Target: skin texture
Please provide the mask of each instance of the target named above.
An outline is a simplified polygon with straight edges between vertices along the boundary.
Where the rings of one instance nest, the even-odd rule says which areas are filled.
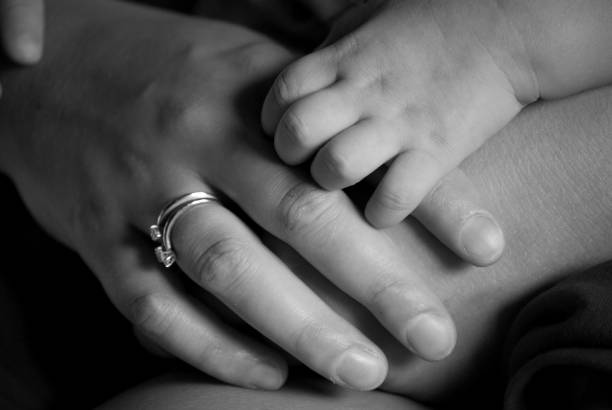
[[[412,212],[439,180],[515,116],[524,105],[537,99],[537,88],[526,53],[517,34],[495,1],[485,0],[464,1],[375,1],[357,7],[341,19],[325,46],[291,65],[279,76],[266,100],[262,115],[263,128],[274,137],[277,152],[286,163],[295,164],[312,158],[311,171],[313,178],[324,188],[332,190],[353,185],[388,162],[389,168],[368,203],[365,212],[367,218],[375,227],[386,227],[396,224]]]
[[[378,325],[371,315],[340,292],[283,244],[274,240],[267,242],[320,295],[382,346],[389,359],[390,375],[382,388],[413,398],[405,399],[379,392],[362,394],[319,383],[309,378],[295,378],[280,391],[271,394],[224,386],[190,376],[178,375],[156,380],[127,392],[104,405],[103,409],[124,409],[137,403],[147,409],[164,408],[165,403],[171,403],[174,409],[189,409],[204,405],[214,408],[253,409],[295,408],[300,409],[337,408],[366,409],[423,408],[414,401],[438,402],[448,400],[456,406],[458,399],[467,399],[468,406],[486,403],[486,393],[497,393],[496,383],[501,383],[499,367],[504,334],[514,313],[526,299],[544,287],[570,274],[575,274],[612,257],[608,244],[612,227],[612,183],[606,176],[612,171],[609,158],[612,153],[612,144],[608,136],[612,125],[609,108],[612,103],[612,89],[608,88],[562,101],[532,107],[511,123],[504,133],[491,140],[464,168],[478,187],[492,199],[488,204],[503,217],[503,224],[509,234],[509,253],[497,264],[487,268],[475,268],[463,264],[435,241],[413,220],[388,230],[389,234],[411,262],[417,265],[429,284],[443,295],[458,324],[460,343],[451,357],[435,364],[425,362],[412,356]],[[494,399],[483,408],[493,408],[499,404]]]
[[[72,24],[61,24],[55,27],[61,27],[58,37],[61,39],[74,38],[75,25],[84,31],[78,33],[83,35],[75,37],[82,42],[75,44],[69,41],[59,41],[57,44],[62,44],[61,53],[56,49],[49,61],[49,66],[40,68],[40,71],[35,71],[36,75],[26,75],[16,72],[8,73],[6,78],[11,78],[10,84],[15,84],[15,89],[26,84],[29,91],[36,97],[36,101],[45,109],[38,113],[38,117],[30,118],[27,115],[31,113],[31,101],[15,98],[15,104],[11,108],[2,108],[11,112],[13,116],[3,116],[3,135],[13,136],[18,135],[20,138],[16,140],[4,136],[2,150],[4,168],[12,176],[30,208],[45,227],[60,239],[74,248],[89,262],[105,286],[114,302],[125,312],[130,307],[130,302],[138,301],[147,303],[140,303],[135,304],[138,307],[145,306],[142,310],[137,309],[136,318],[132,318],[137,324],[146,329],[164,348],[177,350],[178,343],[185,340],[178,337],[193,336],[201,344],[188,346],[194,350],[173,351],[177,355],[202,370],[214,373],[222,371],[214,375],[222,379],[246,385],[254,381],[261,381],[266,379],[257,373],[249,373],[253,369],[253,356],[256,362],[262,358],[274,360],[274,365],[278,365],[280,359],[273,352],[264,347],[244,340],[242,337],[233,338],[233,334],[220,324],[206,310],[200,309],[199,305],[183,296],[180,289],[170,287],[172,284],[164,283],[164,276],[153,266],[151,260],[146,259],[150,255],[150,243],[144,242],[143,234],[141,233],[146,225],[154,217],[155,211],[158,207],[152,207],[148,210],[139,209],[137,202],[132,210],[133,214],[144,215],[143,222],[138,222],[138,217],[129,221],[139,228],[131,228],[124,231],[127,228],[121,224],[125,223],[125,219],[117,218],[116,204],[105,204],[104,199],[108,197],[108,192],[95,191],[101,187],[109,187],[103,184],[107,181],[112,181],[111,185],[118,190],[117,197],[123,199],[127,197],[133,201],[135,189],[146,190],[148,179],[136,179],[139,183],[125,187],[120,186],[122,181],[131,181],[126,175],[136,178],[142,177],[143,168],[129,166],[133,157],[116,156],[125,152],[132,153],[135,151],[116,149],[110,151],[113,155],[105,156],[101,154],[108,151],[93,151],[81,150],[85,146],[103,143],[97,147],[113,148],[113,144],[118,142],[112,138],[117,134],[125,138],[125,124],[135,124],[133,130],[131,127],[127,135],[132,137],[120,141],[136,144],[136,146],[150,153],[150,150],[161,149],[164,155],[153,158],[163,160],[173,152],[172,149],[178,149],[177,155],[182,160],[177,163],[194,165],[188,161],[201,161],[202,152],[194,152],[194,144],[188,142],[202,135],[201,124],[198,123],[196,135],[176,133],[186,140],[173,139],[171,144],[163,145],[167,152],[150,142],[151,135],[141,135],[157,129],[145,127],[142,129],[137,128],[143,124],[138,121],[142,115],[146,118],[146,109],[151,106],[139,106],[144,112],[136,110],[130,106],[135,95],[141,97],[143,83],[133,82],[134,78],[128,73],[116,67],[125,67],[127,62],[133,63],[135,60],[128,60],[132,53],[136,53],[137,61],[144,61],[147,70],[138,71],[138,79],[144,81],[144,90],[152,90],[148,86],[158,72],[154,71],[160,67],[154,64],[164,64],[164,61],[171,61],[179,66],[179,71],[170,70],[170,79],[192,78],[194,70],[203,76],[200,79],[209,79],[211,82],[201,81],[210,87],[213,84],[218,85],[220,79],[227,75],[231,81],[222,85],[236,85],[239,88],[245,84],[236,81],[236,79],[244,79],[244,71],[240,71],[247,67],[254,70],[251,73],[255,79],[268,71],[264,69],[261,71],[253,67],[258,60],[253,60],[253,55],[262,55],[262,52],[266,57],[264,63],[269,63],[277,58],[280,60],[288,58],[285,51],[277,48],[271,49],[256,42],[253,44],[253,34],[232,27],[230,29],[225,25],[211,24],[206,26],[206,31],[192,31],[193,26],[188,26],[185,31],[162,31],[173,26],[171,21],[155,13],[143,15],[134,8],[129,7],[118,9],[122,12],[114,14],[111,12],[105,18],[113,21],[114,24],[118,21],[132,29],[130,32],[135,35],[134,42],[140,47],[131,49],[126,43],[121,30],[116,29],[123,27],[122,25],[113,25],[113,31],[102,30],[106,36],[112,32],[117,38],[112,38],[108,43],[96,43],[95,41],[100,39],[95,36],[98,30],[108,28],[108,21],[103,19],[100,21],[89,16],[92,20],[82,20],[83,15],[78,14],[84,11],[78,7],[70,7],[71,13],[61,15],[66,18],[63,22],[72,22]],[[441,397],[437,394],[446,390],[448,391],[460,377],[458,373],[464,375],[464,370],[455,370],[455,372],[447,372],[439,369],[440,367],[411,359],[411,363],[417,363],[406,368],[407,376],[403,374],[401,368],[395,373],[393,371],[385,387],[389,389],[404,389],[406,394],[412,394],[404,388],[409,384],[410,377],[414,378],[414,383],[410,384],[409,389],[413,391],[415,397]],[[384,253],[398,246],[406,258],[412,255],[415,258],[409,262],[413,267],[410,273],[416,272],[417,277],[424,276],[418,280],[435,283],[436,280],[424,278],[430,270],[444,271],[436,263],[437,259],[433,256],[427,257],[426,247],[417,255],[410,252],[403,248],[402,242],[394,242],[394,234],[389,231],[382,234],[384,236],[355,235],[360,232],[348,231],[360,239],[360,246],[363,249],[364,244],[373,247],[374,239],[388,238],[383,243],[389,246],[373,249]],[[270,180],[270,176],[286,175],[285,167],[283,167],[270,155],[270,149],[261,148],[256,139],[250,140],[258,150],[246,151],[250,156],[238,157],[249,161],[238,162],[243,168],[239,171],[255,177],[260,175],[267,184]],[[224,128],[222,127],[226,121],[232,125],[241,124],[241,122],[236,120],[238,118],[242,121],[250,116],[237,116],[235,110],[237,100],[232,93],[236,91],[230,87],[220,87],[221,91],[213,87],[207,88],[207,91],[217,90],[220,94],[213,94],[216,98],[209,97],[214,100],[214,108],[206,119],[223,120],[216,124],[215,133]],[[206,47],[187,50],[187,55],[199,64],[194,64],[193,70],[186,70],[187,67],[178,64],[181,60],[177,56],[186,55],[184,53],[176,53],[178,51],[185,51],[185,49],[177,50],[171,48],[177,43],[164,43],[159,37],[155,39],[154,47],[146,42],[153,32],[162,32],[174,39],[192,38],[196,33],[203,37],[214,39],[213,43],[205,43]],[[532,165],[534,163],[526,162],[535,169],[530,169],[528,165],[524,174],[528,182],[534,176],[542,177],[542,180],[547,181],[546,174],[554,181],[557,181],[556,178],[576,178],[577,176],[570,171],[582,169],[579,166],[582,162],[571,161],[572,158],[564,158],[566,161],[560,161],[560,168],[549,169],[545,166],[541,169]],[[587,216],[592,217],[595,216],[589,227],[596,228],[582,231],[587,224],[580,225],[586,221],[584,219],[574,218],[573,214],[566,212],[563,217],[573,225],[568,228],[575,229],[577,243],[585,243],[585,238],[590,238],[595,235],[595,238],[601,238],[601,229],[609,229],[609,225],[595,212]],[[219,362],[213,362],[220,357],[212,357],[212,362],[205,354],[211,352],[206,350],[206,338],[219,337],[212,346],[216,348],[219,346],[232,348],[237,346],[231,343],[244,343],[238,346],[246,355],[236,355],[236,351],[231,349],[223,353],[240,361],[245,358],[246,367],[240,367],[241,363],[224,362],[222,367]],[[194,236],[190,240],[189,235],[189,226],[198,226],[208,233],[215,232],[214,226],[205,224],[215,220],[215,214],[204,213],[198,218],[190,219],[183,228],[188,232],[178,236],[192,243],[209,240],[192,232]],[[475,300],[481,302],[482,296],[487,296],[487,291],[484,291],[471,299],[469,296],[474,294],[469,291],[483,281],[474,272],[471,283],[468,281],[467,289],[463,298],[460,293],[457,297],[455,293],[452,293],[453,297],[445,296],[448,305],[452,307],[456,303],[461,307],[463,303],[473,308]],[[53,69],[53,64],[61,64],[66,58],[84,50],[95,50],[98,60],[88,61],[85,59],[80,61],[82,65],[77,67],[71,67],[69,72]],[[273,223],[268,225],[265,222],[270,221],[258,213],[259,210],[248,207],[251,203],[241,203],[250,216],[304,253],[303,248],[300,249],[300,242],[289,234],[278,234],[279,231],[274,231]],[[108,252],[103,255],[91,255],[102,250],[116,251],[110,246],[119,243],[121,245],[130,245],[125,254],[121,251],[115,254],[110,254],[111,261],[128,262],[126,270],[114,270],[103,263],[107,263]],[[567,262],[566,257],[575,256],[575,260],[584,261],[587,256],[589,261],[602,257],[606,252],[600,251],[600,248],[593,247],[593,253],[585,253],[577,256],[575,251],[563,249],[558,259],[561,262]],[[463,345],[474,346],[470,344],[470,337],[480,339],[484,330],[492,319],[475,314],[472,318],[469,310],[464,316],[459,315],[464,322],[471,319],[484,319],[478,323],[478,326]],[[249,196],[253,194],[253,179],[244,180],[244,184],[229,184],[233,189],[227,189],[226,194],[240,203],[239,199],[245,200],[240,193],[242,186],[250,186]],[[152,81],[156,86],[162,86],[161,91],[172,91],[177,89],[191,90],[193,83],[188,83],[181,88],[181,85],[164,78],[164,81]],[[531,228],[539,222],[544,228],[551,228],[546,231],[553,235],[565,232],[564,230],[555,230],[551,223],[542,223],[539,218],[543,216],[545,221],[551,222],[545,218],[549,214],[542,212],[534,214],[535,220],[529,220]],[[581,195],[592,195],[592,191],[582,190],[585,181],[595,180],[593,172],[577,175],[585,178],[581,180],[578,178],[576,191],[573,193],[580,198]],[[249,127],[236,129],[228,126],[227,133],[222,136],[231,142],[236,141],[236,135],[244,136],[253,131]],[[111,237],[111,240],[96,242],[99,239],[98,233],[108,228],[115,228],[122,232],[120,237],[123,240],[116,242],[117,237]],[[128,174],[105,174],[104,171],[121,171],[121,167],[107,166],[104,161],[116,160],[127,166]],[[360,254],[355,252],[347,252],[355,249],[344,249],[344,255],[348,259],[336,261],[340,267],[347,267],[347,261],[354,260]],[[421,241],[428,237],[421,230],[408,235],[414,235],[415,242],[410,247],[413,253],[419,249],[419,242],[423,248],[423,242],[416,241],[417,236]],[[516,182],[508,187],[509,193],[520,191],[522,194],[525,190],[525,181]],[[446,288],[441,287],[439,290],[443,294],[450,295],[450,290],[456,291],[455,284],[442,279],[441,283],[446,283]],[[478,349],[465,351],[463,355],[454,356],[468,363],[477,362],[471,360],[470,354],[473,356]],[[74,192],[83,193],[85,196],[90,195],[92,190],[99,195],[93,195],[90,201],[85,201],[85,207],[78,207],[83,204],[81,197],[74,197]],[[143,32],[133,31],[134,15],[137,15],[144,20],[138,19],[139,24],[146,22],[148,25],[139,26],[144,27]],[[170,123],[172,132],[194,125],[190,122]],[[93,176],[86,173],[91,172],[91,163],[101,164],[101,166],[95,167],[96,171],[103,171],[101,176]],[[43,181],[55,183],[53,192],[45,191],[46,187],[41,187]],[[69,104],[60,99],[69,94],[65,91],[69,90],[75,93]],[[226,264],[241,259],[234,259],[242,254],[228,253],[234,257],[222,259]],[[524,255],[514,258],[514,261],[527,259],[531,263],[542,260],[535,257],[531,260]],[[218,38],[230,39],[236,43],[218,45]],[[59,151],[65,155],[64,161],[52,161]],[[67,219],[61,212],[66,209],[76,210],[74,214],[71,213]],[[96,14],[95,2],[88,3],[87,10],[93,10],[92,14]],[[112,112],[116,117],[107,118],[95,114]],[[197,279],[199,272],[189,269],[187,264],[187,274],[192,275]],[[40,85],[53,78],[52,87],[45,88]],[[345,225],[329,223],[323,225],[341,229]],[[54,131],[47,134],[40,132],[43,123],[45,127]],[[571,130],[576,125],[574,122],[564,124],[566,130]],[[147,205],[157,200],[149,197],[141,201]],[[410,357],[402,346],[399,351],[403,357]],[[531,193],[538,199],[539,187],[534,188]],[[50,72],[63,74],[59,78],[46,75]],[[601,146],[595,152],[597,155],[606,155]],[[189,116],[179,116],[182,122],[194,118]],[[471,269],[464,266],[458,270],[459,273],[466,269],[467,272],[473,272]],[[236,147],[224,140],[222,147]],[[312,256],[312,254],[306,255],[311,257],[320,266],[321,260]],[[525,219],[528,214],[523,210],[518,216]],[[250,380],[241,379],[238,376],[255,376]],[[107,47],[92,47],[92,44],[107,44]],[[598,203],[596,199],[588,203],[595,208]],[[83,129],[95,129],[95,133],[82,132]],[[59,10],[59,6],[50,14],[59,19],[58,14],[53,13]],[[588,163],[591,166],[597,157],[590,157]],[[589,122],[599,123],[594,118],[585,118]],[[307,300],[309,309],[313,308],[312,300]],[[388,292],[387,295],[392,299],[398,295]],[[304,356],[303,352],[291,352],[302,359],[300,353]],[[218,209],[208,210],[207,212],[226,212]],[[85,110],[90,116],[83,115],[84,108],[89,108],[91,111]],[[54,200],[56,206],[49,206],[49,200]],[[68,160],[77,158],[82,162],[70,162]],[[512,167],[502,169],[507,175]],[[590,110],[589,113],[601,113],[601,110]],[[558,193],[553,192],[552,203],[559,199],[553,196]],[[309,233],[300,230],[298,237]],[[401,304],[391,304],[391,307],[399,306],[399,309],[403,308]],[[528,239],[528,235],[518,236],[519,239]],[[58,86],[63,91],[59,93],[54,93]],[[538,152],[541,155],[551,152],[545,150]],[[240,51],[248,51],[245,55],[235,50],[236,47]],[[104,67],[104,70],[95,70],[92,67]],[[328,268],[337,268],[330,261]],[[76,180],[65,179],[65,176],[75,177]],[[388,291],[396,292],[395,288],[387,287]],[[249,168],[249,166],[260,165],[262,168]],[[98,90],[98,94],[87,91],[94,89]],[[69,4],[75,6],[76,4],[59,2],[54,4]],[[32,137],[37,143],[30,146],[27,145],[33,141]],[[328,369],[320,371],[329,376]],[[495,280],[492,286],[498,283],[495,275],[492,275]],[[236,229],[242,229],[241,225],[233,225]],[[203,250],[194,246],[194,252]],[[421,377],[421,375],[431,374],[432,377]],[[69,88],[75,83],[80,85],[74,88]],[[156,125],[169,125],[162,121]],[[170,300],[168,296],[181,296]],[[166,58],[160,58],[160,55],[167,53]],[[57,111],[47,111],[53,106]],[[558,114],[561,116],[568,114],[563,111]],[[268,199],[270,192],[263,192]],[[416,263],[423,258],[423,265]],[[542,204],[536,201],[536,209]],[[87,222],[84,227],[79,226],[82,222]],[[103,62],[108,65],[100,66],[97,64]],[[187,244],[182,249],[191,249]],[[523,278],[519,278],[519,283],[524,283]],[[166,97],[158,101],[167,102]],[[381,334],[377,331],[372,332],[373,335]],[[122,84],[118,89],[111,87]],[[272,380],[271,386],[279,381]],[[77,173],[70,166],[76,166]],[[592,184],[586,184],[589,189],[592,188]],[[26,115],[27,121],[20,120]],[[54,177],[62,183],[54,182]],[[274,286],[275,282],[265,283]],[[180,114],[185,114],[185,111],[179,110]],[[186,23],[187,20],[180,20],[181,23]],[[270,168],[268,167],[270,164],[277,164]],[[97,217],[91,220],[87,216]],[[506,272],[507,277],[514,277]],[[401,387],[394,387],[394,382]],[[232,150],[221,151],[222,154]],[[67,118],[76,122],[68,122]],[[83,138],[88,137],[85,144]],[[269,170],[270,174],[261,170]],[[232,177],[224,175],[226,178],[232,179]],[[93,27],[89,26],[94,23],[97,25]],[[445,377],[433,377],[436,376],[446,375]],[[216,58],[211,58],[211,52]],[[370,316],[364,313],[366,319]],[[364,327],[363,332],[369,331]],[[92,104],[96,108],[91,110]],[[176,105],[169,105],[173,109]],[[320,223],[320,219],[313,220]],[[355,265],[348,265],[352,269]],[[477,313],[483,315],[479,309]],[[162,113],[167,113],[165,110],[161,110]],[[126,121],[125,118],[129,118],[131,121]],[[101,133],[100,128],[106,131]],[[305,208],[299,207],[297,209],[301,210]],[[62,189],[57,189],[60,184]],[[203,321],[207,326],[202,326]],[[100,80],[108,81],[100,83]],[[22,117],[15,113],[21,113]],[[72,190],[76,186],[79,189]],[[444,191],[438,191],[441,195]],[[543,242],[545,238],[539,238]],[[542,276],[536,276],[541,280]],[[321,287],[321,293],[325,287]],[[508,289],[514,289],[508,285]],[[399,378],[393,376],[399,374]],[[268,385],[259,387],[271,387]],[[97,98],[91,99],[92,95]],[[5,119],[11,118],[10,122]],[[161,313],[160,317],[155,314]],[[392,354],[391,350],[389,352],[390,357]],[[87,28],[79,26],[82,24]],[[264,53],[266,49],[269,54]],[[113,55],[114,59],[108,57]],[[137,150],[135,152],[143,155]],[[110,205],[109,207],[99,205]],[[319,358],[322,362],[326,360]],[[162,68],[169,68],[162,65]],[[160,90],[154,87],[153,90]],[[160,96],[154,93],[153,96]],[[196,108],[203,108],[197,105]],[[561,211],[562,207],[556,210]],[[86,210],[80,213],[79,210]],[[319,241],[318,246],[322,247]],[[531,251],[534,247],[528,248]],[[232,95],[228,96],[224,92]],[[232,156],[223,157],[225,159]],[[250,171],[260,171],[260,173]],[[197,256],[192,259],[197,260]],[[510,265],[511,268],[517,267]],[[69,48],[66,45],[71,44]],[[204,95],[210,96],[210,93]],[[134,130],[140,131],[140,134]],[[137,161],[137,164],[143,164]],[[535,173],[529,173],[535,170]],[[241,182],[234,180],[232,182]],[[160,290],[162,291],[160,299]],[[131,312],[126,313],[129,316]],[[218,331],[216,335],[212,334]],[[181,149],[188,153],[182,152]],[[229,372],[224,374],[223,371]],[[251,47],[255,47],[255,51]],[[191,108],[189,105],[186,108]],[[83,181],[79,180],[82,177]],[[161,204],[163,201],[158,201]]]
[[[233,25],[190,18],[118,2],[58,0],[48,5],[48,43],[45,60],[30,70],[7,69],[1,73],[11,104],[0,106],[0,168],[11,177],[30,211],[47,231],[83,258],[102,284],[114,305],[142,332],[168,352],[225,382],[267,389],[278,388],[286,378],[286,363],[278,352],[231,329],[197,299],[190,297],[175,279],[154,262],[147,230],[164,203],[187,192],[214,190],[228,207],[211,204],[195,208],[181,218],[173,232],[173,242],[179,252],[179,266],[194,282],[283,349],[315,371],[337,383],[361,390],[374,389],[386,379],[387,359],[373,342],[328,306],[259,241],[252,228],[263,229],[287,243],[338,286],[365,306],[403,345],[431,361],[447,356],[455,345],[455,327],[442,302],[426,286],[387,235],[368,226],[346,194],[319,189],[298,170],[287,167],[277,159],[270,144],[259,134],[258,110],[271,80],[294,56],[261,35]],[[478,205],[464,200],[450,219],[440,218],[439,231],[457,236],[467,217],[479,211]],[[452,195],[432,197],[422,215],[434,216],[443,212]]]
[[[427,401],[438,400],[472,382],[485,383],[499,352],[509,320],[523,299],[550,283],[570,274],[579,272],[612,257],[608,242],[612,228],[612,197],[608,175],[612,172],[609,157],[612,153],[612,143],[609,138],[612,121],[609,108],[612,100],[612,89],[608,88],[567,100],[535,106],[519,117],[462,166],[478,189],[491,199],[485,204],[497,214],[508,235],[509,251],[499,263],[487,268],[478,268],[462,263],[434,240],[413,220],[387,231],[406,258],[445,302],[457,323],[459,340],[456,350],[449,358],[437,363],[428,363],[409,355],[384,334],[366,314],[341,294],[330,292],[314,273],[298,263],[289,263],[319,294],[332,295],[341,303],[328,302],[356,322],[385,351],[390,363],[389,377],[381,388]]]
[[[324,189],[335,190],[353,185],[386,164],[388,169],[365,207],[365,217],[376,227],[390,227],[409,215],[443,177],[516,116],[524,106],[537,100],[564,97],[595,87],[607,86],[612,80],[611,22],[612,6],[605,0],[572,1],[478,0],[378,0],[357,6],[340,20],[323,46],[286,68],[277,79],[266,99],[262,114],[263,128],[273,137],[277,153],[288,164],[309,163],[312,176]],[[480,250],[491,262],[496,256],[493,239],[488,250],[484,245]]]

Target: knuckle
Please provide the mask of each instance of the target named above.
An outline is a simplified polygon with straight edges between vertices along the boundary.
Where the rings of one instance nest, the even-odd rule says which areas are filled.
[[[146,138],[146,143],[151,144],[151,139],[155,138],[156,143],[169,143],[174,144],[190,132],[201,130],[207,124],[216,118],[215,111],[201,99],[198,92],[202,88],[187,84],[189,79],[206,79],[206,73],[198,72],[189,68],[184,68],[190,63],[182,62],[183,68],[176,68],[176,71],[151,80],[145,80],[143,84],[137,86],[135,100],[136,100],[135,109],[131,114],[136,120],[127,123],[132,132],[138,136],[143,132],[138,126],[145,117],[150,123],[151,132],[140,138]],[[135,125],[129,125],[135,121]]]
[[[280,73],[276,80],[274,88],[274,94],[278,102],[282,105],[289,103],[295,99],[300,94],[300,89],[297,70],[293,64]]]
[[[319,349],[317,348],[319,344],[318,342],[326,333],[325,328],[312,321],[308,321],[301,326],[294,334],[291,339],[292,340],[291,347],[296,356],[302,358],[306,361],[313,360],[315,355]]]
[[[196,365],[208,372],[212,371],[218,377],[228,378],[230,375],[230,370],[226,362],[226,366],[218,366],[219,362],[223,361],[224,356],[227,356],[228,353],[222,345],[209,340],[204,343],[201,343],[198,350],[194,356],[194,360]]]
[[[157,131],[158,129],[160,135],[165,136],[174,140],[178,136],[183,135],[195,129],[203,123],[203,110],[200,105],[192,102],[187,98],[177,95],[170,95],[159,99],[154,117]]]
[[[410,316],[414,316],[432,309],[414,285],[409,284],[404,280],[397,278],[387,278],[386,280],[382,280],[373,284],[368,291],[366,295],[366,302],[372,312],[379,317],[386,314],[389,306],[394,311],[399,304],[407,309]]]
[[[352,182],[356,177],[354,167],[355,161],[350,160],[340,149],[333,148],[323,150],[321,159],[325,170],[329,172],[338,179],[343,182]]]
[[[250,73],[257,73],[266,68],[272,63],[278,62],[279,63],[287,61],[292,57],[289,51],[279,45],[263,40],[256,40],[242,46],[237,54],[236,52],[237,59],[236,62],[241,70]]]
[[[389,279],[384,281],[376,282],[372,285],[366,294],[367,302],[370,306],[381,306],[386,300],[392,299],[389,295],[396,295],[404,288],[402,282],[398,279]]]
[[[90,186],[89,189],[82,191],[71,206],[69,216],[68,231],[74,236],[72,241],[78,249],[80,244],[93,241],[102,241],[119,236],[125,229],[124,219],[116,203],[107,200],[104,195],[99,192],[97,188]]]
[[[205,249],[195,251],[195,256],[193,259],[193,266],[200,284],[206,288],[214,292],[224,293],[243,288],[244,281],[249,277],[249,273],[253,267],[245,245],[239,240],[232,238],[225,238],[217,241]]]
[[[288,235],[306,235],[319,231],[324,227],[334,223],[339,214],[339,210],[337,204],[337,192],[327,192],[305,183],[300,183],[295,186],[285,193],[278,206],[280,223],[284,233]]]
[[[387,210],[400,212],[411,211],[416,207],[418,201],[414,197],[414,196],[407,192],[399,192],[395,190],[382,190],[377,193],[376,200],[380,207]]]
[[[301,116],[295,109],[291,108],[282,116],[280,127],[283,131],[280,135],[285,139],[287,144],[293,148],[297,148],[301,149],[308,148],[309,145],[308,140],[308,134],[306,125]]]
[[[340,40],[333,43],[329,46],[330,51],[338,58],[345,58],[353,56],[358,55],[363,48],[364,48],[364,44],[359,36],[355,34],[351,34],[340,39]]]
[[[134,299],[130,305],[128,314],[131,322],[138,328],[148,334],[158,337],[162,336],[168,333],[179,315],[179,308],[172,300],[163,295],[153,293]]]

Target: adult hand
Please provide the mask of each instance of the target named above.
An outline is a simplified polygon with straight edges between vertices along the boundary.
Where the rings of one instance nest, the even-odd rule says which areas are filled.
[[[40,59],[42,55],[44,32],[44,0],[0,0],[0,37],[4,51],[10,59],[17,63],[27,65],[37,63]]]
[[[4,74],[12,103],[0,111],[2,143],[0,162],[15,182],[32,213],[54,236],[78,252],[94,271],[118,309],[164,349],[223,381],[243,385],[274,389],[282,384],[286,370],[284,361],[274,351],[232,330],[181,288],[178,273],[164,270],[156,264],[146,232],[165,203],[187,192],[214,190],[241,207],[257,224],[289,244],[343,290],[369,309],[399,341],[427,359],[441,359],[451,351],[455,342],[454,325],[443,304],[412,271],[387,235],[369,226],[344,193],[323,191],[277,160],[270,144],[259,135],[257,113],[262,96],[252,92],[254,85],[276,74],[293,56],[253,32],[230,25],[187,18],[117,2],[58,0],[49,5],[49,44],[46,61],[28,72],[11,71]],[[374,389],[384,380],[388,367],[383,353],[366,337],[330,308],[263,245],[242,220],[225,207],[214,203],[196,207],[179,219],[172,236],[180,267],[187,275],[275,343],[314,370],[340,384],[357,389]]]

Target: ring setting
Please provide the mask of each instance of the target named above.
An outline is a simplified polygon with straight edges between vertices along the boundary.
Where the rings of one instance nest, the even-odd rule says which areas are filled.
[[[204,192],[194,192],[179,197],[171,201],[162,209],[157,218],[156,223],[150,226],[149,230],[149,234],[152,240],[159,244],[154,250],[156,258],[160,264],[167,268],[171,267],[176,262],[176,253],[173,249],[171,239],[172,230],[180,216],[193,207],[219,200],[214,195]]]

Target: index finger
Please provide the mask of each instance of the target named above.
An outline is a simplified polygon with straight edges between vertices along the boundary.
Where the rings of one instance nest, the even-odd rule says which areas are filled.
[[[217,183],[252,219],[271,233],[289,244],[340,288],[368,308],[397,339],[421,357],[430,360],[438,360],[448,355],[454,347],[456,336],[453,322],[441,301],[429,290],[419,276],[408,267],[399,251],[383,231],[376,230],[365,221],[349,199],[342,191],[329,192],[319,188],[278,161],[268,145],[254,143],[250,145],[244,143],[232,152],[231,162],[241,165],[222,175]]]
[[[22,64],[33,64],[39,61],[42,55],[44,31],[44,0],[0,0],[0,29],[2,44],[4,49],[8,56],[16,62]]]

